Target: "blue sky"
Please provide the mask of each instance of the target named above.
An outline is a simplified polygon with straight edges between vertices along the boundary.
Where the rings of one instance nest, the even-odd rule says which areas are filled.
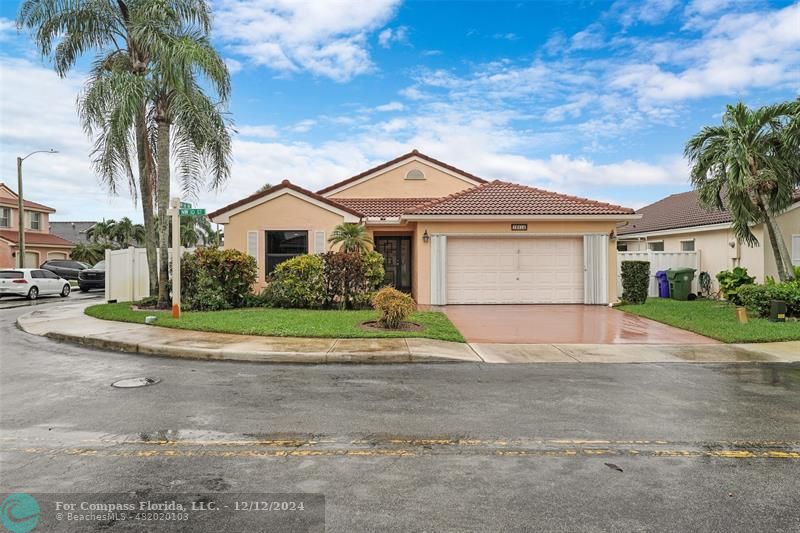
[[[725,104],[739,100],[755,106],[796,97],[800,88],[800,3],[784,1],[706,0],[434,2],[387,0],[348,0],[301,2],[285,0],[214,0],[214,39],[232,70],[233,92],[230,110],[236,126],[233,176],[223,191],[202,193],[195,203],[212,209],[250,193],[262,184],[287,178],[312,190],[344,178],[415,148],[482,177],[508,180],[636,207],[688,188],[686,164],[681,157],[683,142],[703,125],[717,123]],[[13,25],[17,4],[9,0],[0,4],[0,180],[15,183],[15,157],[34,149],[54,147],[62,154],[32,157],[25,166],[27,197],[58,208],[57,220],[140,217],[129,196],[111,198],[103,191],[89,165],[90,142],[78,126],[74,103],[81,86],[83,62],[66,81],[55,77],[47,61],[37,55],[26,34],[18,35]]]

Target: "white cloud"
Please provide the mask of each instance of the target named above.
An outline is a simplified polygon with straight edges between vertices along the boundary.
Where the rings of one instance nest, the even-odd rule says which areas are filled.
[[[632,91],[642,102],[679,101],[715,95],[728,95],[751,88],[766,87],[797,86],[797,74],[800,64],[800,3],[785,8],[768,13],[728,14],[718,19],[702,38],[690,45],[676,43],[661,63],[634,63],[622,66],[615,73],[611,82],[614,87]]]
[[[584,30],[573,35],[570,40],[570,49],[575,50],[588,50],[600,48],[605,44],[603,36],[603,29],[601,25],[597,23],[593,23]]]
[[[623,27],[631,26],[638,23],[653,24],[660,24],[669,15],[678,4],[678,0],[619,0],[610,7],[609,16],[616,18]]]
[[[401,111],[406,107],[400,102],[394,101],[386,104],[380,105],[374,108],[375,110],[381,112],[386,112]]]
[[[14,21],[8,18],[0,17],[0,42],[4,42],[9,40],[17,35],[16,25]]]
[[[229,72],[231,75],[235,74],[239,72],[244,68],[241,62],[235,59],[231,58],[225,58],[224,60]]]
[[[393,43],[404,44],[408,43],[408,26],[400,26],[395,28],[387,28],[380,32],[378,39],[379,44],[384,48],[390,48]]]
[[[519,40],[520,37],[516,34],[512,32],[509,32],[505,33],[495,33],[493,36],[494,39],[502,40],[513,41]]]
[[[220,0],[216,6],[215,23],[216,33],[234,53],[248,58],[250,62],[283,72],[296,72],[305,71],[341,82],[347,81],[357,75],[370,71],[373,67],[367,48],[367,35],[384,25],[394,14],[400,0],[375,0],[368,2],[356,0],[339,0],[335,2],[311,2],[299,0]]]
[[[296,123],[288,129],[293,132],[298,133],[305,133],[311,130],[317,123],[317,121],[313,119],[305,119]]]
[[[236,127],[236,129],[240,136],[254,138],[274,138],[278,136],[278,131],[276,127],[271,125],[241,125]]]

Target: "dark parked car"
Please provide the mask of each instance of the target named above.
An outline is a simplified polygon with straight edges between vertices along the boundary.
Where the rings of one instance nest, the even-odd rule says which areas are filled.
[[[40,265],[40,269],[48,270],[56,274],[63,279],[72,280],[79,280],[79,273],[83,270],[89,268],[88,264],[77,261],[69,260],[48,260]]]
[[[78,278],[79,287],[81,292],[86,292],[92,289],[105,289],[105,261],[100,261],[92,267],[81,271]]]

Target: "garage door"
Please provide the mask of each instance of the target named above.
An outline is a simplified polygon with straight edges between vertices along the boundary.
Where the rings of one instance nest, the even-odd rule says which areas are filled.
[[[487,304],[584,303],[584,292],[583,239],[579,238],[457,238],[450,237],[447,242],[446,280],[448,304]]]

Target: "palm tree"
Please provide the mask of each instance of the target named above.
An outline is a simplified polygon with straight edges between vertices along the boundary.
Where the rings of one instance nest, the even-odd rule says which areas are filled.
[[[156,232],[154,217],[154,191],[156,179],[153,144],[150,139],[147,104],[144,83],[153,61],[154,28],[160,28],[162,34],[170,29],[177,31],[187,24],[194,24],[207,34],[210,27],[210,11],[206,0],[71,0],[25,0],[20,7],[17,20],[18,28],[29,28],[42,56],[51,56],[56,72],[64,78],[83,54],[93,50],[98,54],[93,75],[89,79],[87,91],[99,82],[93,93],[95,98],[81,107],[84,127],[90,135],[94,129],[100,130],[95,146],[95,168],[111,193],[115,193],[120,180],[125,177],[132,192],[136,191],[135,178],[130,161],[131,152],[136,153],[150,280],[151,295],[157,287]],[[130,145],[132,139],[135,146],[133,151]]]
[[[684,154],[692,165],[691,176],[692,184],[698,192],[701,203],[708,208],[727,209],[732,217],[732,227],[737,238],[752,246],[759,244],[751,229],[752,224],[764,223],[775,260],[779,277],[783,282],[794,277],[789,252],[776,218],[791,204],[797,181],[792,169],[793,165],[786,156],[790,149],[786,144],[785,126],[791,114],[798,107],[789,103],[762,107],[753,111],[741,102],[735,105],[728,105],[719,126],[706,126],[686,143]]]
[[[341,251],[348,252],[363,252],[368,251],[372,244],[372,240],[363,224],[353,223],[342,223],[335,227],[327,241],[332,245],[341,244]]]
[[[155,129],[158,185],[156,198],[160,223],[159,234],[160,261],[159,266],[159,307],[169,307],[169,296],[166,282],[169,275],[169,264],[167,251],[169,244],[169,223],[167,212],[170,196],[170,168],[171,148],[174,143],[176,157],[180,163],[179,171],[184,194],[195,195],[199,184],[198,175],[206,167],[211,175],[211,187],[216,188],[226,181],[229,175],[231,143],[227,122],[219,106],[227,102],[230,92],[230,78],[226,65],[206,36],[200,32],[192,31],[176,35],[162,35],[156,41],[157,60],[153,61],[153,83],[149,95],[152,105]],[[214,102],[201,88],[197,79],[198,74],[203,76],[220,100],[220,104]]]
[[[144,239],[144,227],[140,224],[135,224],[129,217],[124,217],[114,224],[112,232],[113,239],[121,248],[126,248],[134,244],[141,243]]]
[[[88,244],[78,243],[72,250],[70,254],[71,259],[89,264],[90,265],[94,265],[104,258],[105,250],[109,246],[101,244]]]
[[[116,223],[113,219],[99,221],[86,230],[87,237],[92,243],[97,244],[110,245],[113,241],[114,230]]]

